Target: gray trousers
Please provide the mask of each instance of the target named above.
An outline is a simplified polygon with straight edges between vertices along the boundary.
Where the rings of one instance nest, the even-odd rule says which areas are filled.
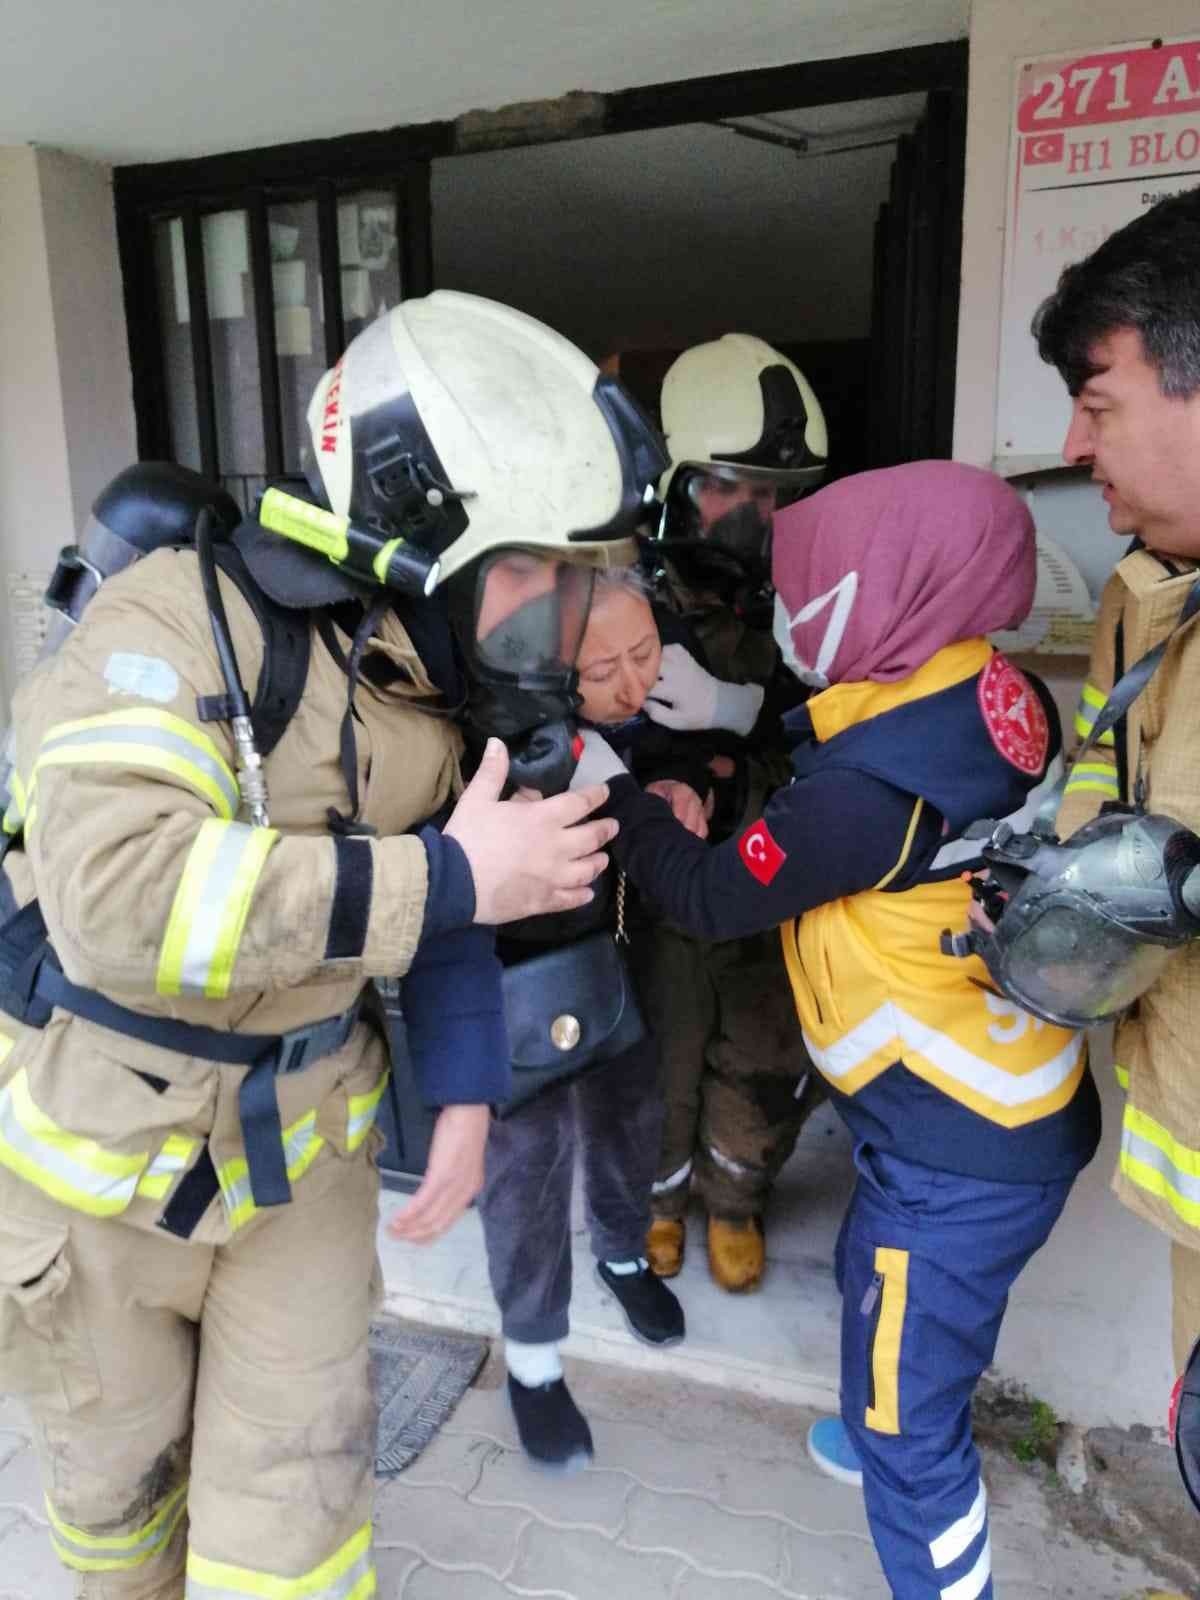
[[[511,1118],[493,1121],[486,1150],[484,1187],[479,1201],[492,1288],[501,1311],[503,1335],[525,1343],[546,1343],[566,1337],[571,1287],[571,1195],[576,1149],[581,1159],[587,1224],[593,1255],[599,1260],[630,1260],[642,1255],[649,1221],[649,1194],[660,1143],[662,1109],[657,1082],[657,1051],[650,1037],[623,1055],[569,1083],[544,1092]]]

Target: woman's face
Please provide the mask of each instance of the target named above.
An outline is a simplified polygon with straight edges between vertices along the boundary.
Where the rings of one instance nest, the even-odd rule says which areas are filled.
[[[658,677],[662,648],[652,610],[647,600],[639,594],[618,588],[600,590],[594,599],[578,657],[579,687],[583,700],[581,714],[588,721],[595,724],[619,723],[638,713]]]

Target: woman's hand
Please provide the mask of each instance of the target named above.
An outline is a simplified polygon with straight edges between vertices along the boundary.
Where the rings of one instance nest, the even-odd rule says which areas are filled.
[[[708,828],[706,806],[695,790],[685,783],[675,780],[659,780],[646,785],[646,792],[657,796],[667,801],[676,820],[702,840],[708,836]]]
[[[408,1205],[387,1223],[390,1235],[417,1244],[431,1243],[449,1229],[461,1216],[484,1185],[484,1152],[491,1116],[488,1105],[450,1105],[443,1108],[436,1119],[425,1176]]]

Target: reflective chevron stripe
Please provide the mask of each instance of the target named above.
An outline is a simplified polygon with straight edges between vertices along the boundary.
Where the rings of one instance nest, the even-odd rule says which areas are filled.
[[[230,1227],[236,1230],[245,1224],[258,1210],[253,1197],[247,1162],[244,1157],[236,1157],[218,1167],[217,1174]],[[307,1171],[325,1144],[325,1140],[315,1131],[317,1113],[314,1108],[283,1131],[284,1155],[288,1179],[294,1183]]]
[[[338,1551],[319,1566],[297,1577],[283,1578],[264,1572],[209,1560],[192,1549],[188,1553],[185,1600],[365,1600],[377,1591],[371,1552],[371,1525],[368,1521]]]
[[[157,1200],[164,1199],[174,1181],[186,1168],[199,1141],[173,1133],[168,1136],[159,1152],[150,1164],[137,1186],[138,1195]]]
[[[1074,1033],[1054,1057],[1028,1070],[1013,1073],[973,1052],[952,1038],[888,1001],[834,1043],[821,1047],[805,1030],[805,1039],[814,1062],[826,1076],[850,1094],[863,1085],[843,1082],[875,1058],[885,1057],[880,1070],[891,1064],[887,1056],[903,1060],[908,1069],[989,1118],[1011,1127],[1047,1114],[1068,1101],[1084,1065],[1083,1034]]]
[[[1111,799],[1119,798],[1118,776],[1115,766],[1109,762],[1081,762],[1074,766],[1064,790],[1064,794],[1088,791],[1098,792]]]
[[[236,778],[210,737],[179,716],[144,706],[52,726],[42,741],[30,787],[30,799],[40,771],[51,766],[113,765],[160,771],[180,780],[210,804],[219,816],[230,820],[237,812],[240,796]]]
[[[348,1151],[354,1151],[362,1144],[375,1121],[378,1106],[388,1083],[389,1074],[385,1069],[374,1089],[365,1094],[349,1097],[346,1142]]]
[[[152,1519],[141,1527],[127,1534],[115,1535],[94,1535],[71,1525],[60,1517],[47,1497],[45,1504],[51,1525],[51,1541],[60,1560],[70,1568],[83,1572],[97,1572],[131,1570],[141,1566],[168,1544],[186,1509],[186,1482],[177,1487],[160,1506]]]
[[[218,1000],[227,996],[250,903],[268,855],[279,836],[276,830],[225,820],[209,819],[202,825],[190,851],[176,891],[160,955],[156,979],[157,992],[164,995],[190,994]]]
[[[125,1155],[108,1151],[91,1139],[74,1135],[57,1125],[34,1104],[24,1068],[0,1092],[0,1164],[66,1206],[99,1217],[121,1214],[129,1206],[148,1161],[148,1153]]]
[[[1087,739],[1091,733],[1100,710],[1104,706],[1107,697],[1088,682],[1084,684],[1074,719],[1074,732],[1082,739]],[[1109,729],[1095,742],[1101,747],[1112,747],[1115,743],[1113,730]]]
[[[1200,1151],[1184,1144],[1169,1133],[1167,1129],[1143,1111],[1127,1104],[1124,1109],[1119,1168],[1133,1184],[1164,1200],[1179,1217],[1191,1227],[1200,1228]]]

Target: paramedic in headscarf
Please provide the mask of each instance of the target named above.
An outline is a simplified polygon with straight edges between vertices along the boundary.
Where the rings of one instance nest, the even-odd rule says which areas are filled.
[[[979,818],[1027,817],[1061,769],[1059,720],[1047,690],[994,651],[984,635],[1019,623],[1031,609],[1035,580],[1035,530],[1021,497],[993,474],[949,462],[923,462],[849,477],[776,515],[773,562],[781,644],[792,671],[820,690],[786,718],[795,779],[741,835],[711,849],[679,827],[661,802],[642,795],[588,734],[581,781],[610,777],[616,860],[671,921],[704,938],[725,939],[777,924],[807,1047],[854,1139],[859,1179],[840,1237],[835,1268],[843,1294],[841,1420],[823,1419],[810,1432],[809,1453],[831,1476],[863,1484],[873,1537],[893,1592],[907,1600],[993,1596],[985,1494],[970,1425],[971,1393],[992,1357],[1009,1290],[1025,1263],[1044,1242],[1098,1139],[1098,1106],[1080,1033],[1038,1022],[990,991],[982,961],[941,955],[940,932],[963,926],[980,845],[963,834]]]

